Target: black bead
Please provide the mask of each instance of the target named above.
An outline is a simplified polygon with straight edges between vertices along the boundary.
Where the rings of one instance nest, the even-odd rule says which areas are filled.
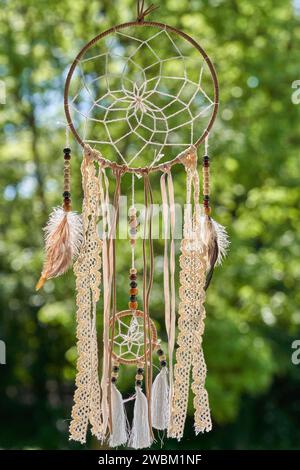
[[[138,374],[140,375],[144,373],[144,369],[142,368],[138,368],[137,371]]]
[[[162,356],[164,353],[165,352],[161,349],[158,349],[157,352],[158,356]]]
[[[116,383],[117,379],[116,377],[112,377],[111,380],[112,383]]]
[[[164,360],[160,362],[161,367],[166,367],[167,366],[167,362]]]
[[[71,153],[71,149],[69,148],[64,148],[63,150],[64,154],[70,154]]]
[[[204,197],[204,201],[205,200],[209,201],[210,197],[209,195],[205,195]]]
[[[131,295],[129,298],[129,299],[131,302],[135,302],[137,299],[135,295]]]
[[[68,197],[69,199],[71,197],[71,193],[68,191],[64,191],[62,195],[63,195],[64,198]]]
[[[141,386],[142,385],[142,381],[140,380],[136,380],[136,384],[137,386]]]
[[[137,287],[137,283],[135,281],[131,281],[133,282],[130,282],[130,287],[135,288]]]
[[[114,366],[113,369],[114,372],[118,372],[119,371],[119,367],[118,366]]]
[[[209,160],[209,156],[207,155],[206,155],[203,157],[203,161],[206,162],[210,161]]]

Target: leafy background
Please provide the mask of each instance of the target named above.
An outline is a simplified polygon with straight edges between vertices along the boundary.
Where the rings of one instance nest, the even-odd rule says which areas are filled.
[[[292,82],[299,78],[300,5],[298,1],[262,0],[255,2],[248,0],[166,0],[152,17],[185,30],[197,39],[213,59],[219,75],[221,94],[221,107],[211,145],[213,160],[213,202],[215,217],[228,227],[231,239],[231,252],[223,267],[216,272],[208,293],[206,329],[204,344],[208,367],[207,387],[209,391],[214,427],[212,433],[194,438],[191,410],[183,442],[165,440],[165,449],[299,449],[300,385],[299,367],[291,363],[291,342],[299,337],[300,312],[299,303],[299,195],[299,106],[291,102]],[[49,283],[41,294],[34,291],[42,261],[42,228],[53,205],[59,204],[62,184],[62,163],[61,150],[64,144],[62,97],[65,75],[71,61],[84,42],[111,25],[134,18],[133,0],[108,1],[60,0],[1,0],[0,75],[6,86],[6,104],[1,105],[0,242],[0,337],[7,344],[7,365],[1,365],[0,444],[1,448],[68,449],[81,447],[69,442],[67,432],[73,393],[76,355],[75,340],[74,280],[72,273]],[[160,289],[162,278],[158,268],[152,298],[152,312],[158,326],[163,329],[163,301]],[[126,304],[126,271],[129,261],[129,252],[119,258],[119,304]],[[79,172],[80,150],[73,144],[74,154],[79,155],[73,162],[75,208],[80,210],[81,190]],[[122,376],[123,393],[132,391],[133,370],[129,377]],[[180,171],[174,179],[178,194],[183,183],[183,175]],[[90,438],[85,448],[94,448],[99,445]],[[159,265],[162,247],[156,243]],[[158,196],[158,182],[153,181]]]

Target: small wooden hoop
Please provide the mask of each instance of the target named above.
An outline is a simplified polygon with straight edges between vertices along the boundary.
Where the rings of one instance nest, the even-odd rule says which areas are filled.
[[[94,46],[98,41],[111,34],[130,27],[156,27],[179,35],[197,49],[207,64],[212,78],[214,90],[214,108],[208,124],[203,133],[193,145],[196,149],[202,144],[209,133],[213,125],[217,115],[219,104],[219,88],[217,75],[213,64],[205,51],[194,39],[184,32],[174,27],[159,22],[158,21],[134,21],[121,24],[111,28],[99,34],[86,44],[80,51],[73,62],[68,73],[65,84],[64,95],[64,107],[67,123],[69,128],[80,145],[85,149],[86,145],[77,132],[75,128],[71,117],[68,100],[71,81],[75,69],[78,63],[87,50]],[[132,173],[137,173],[150,172],[158,170],[162,170],[167,166],[170,168],[173,164],[182,163],[182,153],[169,162],[151,167],[137,168],[130,168],[125,165],[120,165],[105,159],[105,166],[109,167],[113,169],[120,168],[120,170]]]
[[[112,356],[114,361],[121,364],[126,365],[132,365],[136,364],[137,365],[144,362],[144,354],[136,359],[125,359],[121,358],[115,353],[113,349],[113,344],[112,346]],[[140,310],[133,311],[131,310],[125,310],[117,313],[114,319],[110,320],[110,328],[112,325],[114,320],[116,323],[120,318],[128,316],[143,318],[145,314]],[[151,334],[152,352],[158,346],[157,341],[157,331],[153,321],[150,319],[151,330]],[[149,347],[147,350],[147,357],[149,357],[150,349]]]

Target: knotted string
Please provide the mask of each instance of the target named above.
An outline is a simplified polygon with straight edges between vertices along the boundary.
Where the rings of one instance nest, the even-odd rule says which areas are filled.
[[[144,11],[145,1],[143,0],[137,0],[137,21],[139,22],[143,22],[145,17],[147,16],[155,10],[159,8],[159,6],[156,6],[152,4],[147,8]]]

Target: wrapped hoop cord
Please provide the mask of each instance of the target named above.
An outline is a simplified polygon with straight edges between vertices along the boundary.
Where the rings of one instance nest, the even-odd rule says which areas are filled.
[[[217,74],[213,65],[207,54],[204,50],[194,39],[184,32],[166,24],[152,21],[134,21],[121,24],[111,28],[101,33],[95,37],[82,48],[73,62],[67,75],[64,92],[64,107],[67,123],[69,128],[80,145],[85,149],[86,145],[78,133],[73,123],[69,107],[69,94],[70,86],[75,69],[81,59],[86,52],[99,41],[109,35],[127,28],[134,27],[155,27],[159,29],[174,33],[180,36],[192,45],[200,54],[206,63],[209,69],[213,84],[214,95],[213,106],[213,110],[206,128],[200,137],[195,141],[191,147],[178,155],[173,160],[148,167],[141,167],[135,168],[113,162],[98,156],[98,160],[106,167],[112,168],[114,170],[119,169],[124,172],[139,174],[156,171],[163,171],[177,163],[181,163],[192,147],[197,148],[202,144],[209,133],[214,123],[218,111],[219,101],[219,90]]]
[[[134,359],[126,359],[119,356],[114,350],[114,344],[112,344],[112,356],[115,361],[120,364],[129,365],[134,364],[138,365],[139,363],[143,362],[144,358],[144,354]],[[127,317],[138,318],[143,318],[143,312],[137,309],[134,313],[130,310],[125,310],[117,313],[115,319],[116,323],[123,319]],[[154,322],[150,319],[150,335],[151,339],[152,349],[158,348],[158,341],[156,328]],[[147,343],[147,356],[149,357],[150,353],[149,340]],[[109,325],[112,326],[113,320],[112,318]]]

